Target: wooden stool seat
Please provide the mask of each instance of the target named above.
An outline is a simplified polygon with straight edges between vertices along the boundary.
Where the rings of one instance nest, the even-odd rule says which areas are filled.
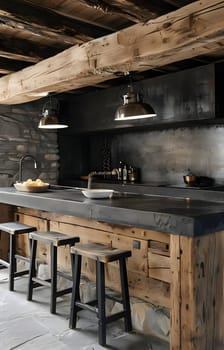
[[[19,260],[23,260],[27,262],[30,262],[30,257],[27,257],[16,254],[16,236],[22,234],[28,234],[34,231],[36,231],[36,227],[23,224],[22,224],[18,222],[8,222],[4,223],[0,223],[0,231],[4,231],[10,235],[10,241],[9,258],[9,262],[2,259],[0,259],[0,264],[4,266],[9,267],[9,290],[12,291],[14,290],[14,278],[20,276],[25,275],[29,273],[29,269],[16,272],[18,271],[17,270],[16,261]]]
[[[27,299],[32,300],[33,293],[33,289],[42,286],[51,287],[50,308],[50,312],[54,314],[56,313],[56,301],[57,297],[70,293],[71,293],[72,287],[57,291],[57,276],[59,275],[63,277],[72,281],[72,276],[62,271],[57,271],[57,255],[58,247],[63,246],[69,245],[70,247],[79,241],[79,237],[70,237],[65,234],[53,231],[46,231],[44,232],[34,232],[30,233],[29,237],[31,241],[31,260],[29,276],[28,292]],[[50,245],[51,266],[50,279],[48,280],[43,280],[36,277],[36,271],[35,267],[36,263],[36,258],[37,242],[43,242]]]
[[[82,308],[94,312],[98,318],[98,326],[99,332],[98,336],[100,345],[105,346],[106,344],[106,325],[109,323],[121,318],[124,318],[125,322],[125,329],[127,332],[132,330],[131,316],[129,295],[127,274],[126,265],[126,258],[131,256],[131,251],[114,248],[96,243],[89,243],[85,244],[78,244],[74,247],[71,248],[73,269],[73,283],[71,307],[71,311],[69,325],[70,328],[76,328],[77,314]],[[81,269],[82,255],[96,261],[96,295],[97,299],[86,303],[81,302],[79,289],[80,285]],[[121,291],[122,297],[120,298],[106,295],[105,290],[105,264],[112,262],[117,260],[119,261],[121,286]],[[108,298],[120,303],[123,305],[123,310],[109,316],[106,316],[105,304],[106,298]]]
[[[121,257],[130,257],[131,255],[131,251],[117,249],[110,246],[106,246],[101,244],[95,243],[89,243],[85,244],[79,244],[71,248],[71,253],[73,254],[77,254],[88,257],[89,258],[95,260],[97,260],[106,264],[107,263],[117,260]]]
[[[35,231],[36,231],[36,227],[31,226],[15,222],[9,222],[5,223],[0,223],[0,230],[8,233],[14,235],[18,234],[29,233]]]
[[[32,232],[29,236],[30,239],[47,243],[54,244],[52,245],[56,247],[60,246],[67,245],[67,244],[72,245],[79,241],[79,238],[77,237],[70,237],[67,235],[62,233],[51,231],[46,231],[44,232]]]

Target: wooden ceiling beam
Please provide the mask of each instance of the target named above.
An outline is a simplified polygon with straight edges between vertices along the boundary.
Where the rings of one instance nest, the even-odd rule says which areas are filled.
[[[33,28],[33,33],[37,32],[37,35],[42,32],[52,36],[58,35],[58,37],[62,36],[70,43],[71,37],[76,38],[76,42],[83,43],[94,38],[108,34],[109,32],[100,28],[96,26],[80,22],[74,19],[63,16],[54,12],[49,9],[44,8],[44,9],[39,6],[34,6],[25,0],[15,0],[11,1],[5,0],[0,0],[0,15],[7,17],[9,20],[13,20],[16,23],[20,23],[21,27],[25,26],[28,27]]]
[[[194,1],[196,0],[163,0],[164,2],[172,5],[176,7],[177,8],[181,8],[179,7],[185,6]]]
[[[5,39],[7,38],[1,39],[0,37],[0,57],[21,61],[36,63],[44,59],[54,55],[61,51],[55,48],[49,48],[45,46],[41,45],[37,46],[38,45],[34,45],[28,41],[24,40],[22,41],[14,39],[9,38]]]
[[[28,62],[24,62],[13,60],[8,59],[0,57],[0,73],[3,74],[8,74],[14,72],[15,72],[28,66],[29,64]]]
[[[52,29],[44,26],[41,27],[37,25],[23,21],[19,21],[13,18],[8,14],[5,16],[2,15],[0,9],[0,34],[4,35],[17,38],[22,37],[20,38],[25,38],[32,42],[38,42],[36,43],[42,42],[48,45],[58,47],[64,49],[74,45],[82,43],[92,39],[92,38],[82,35],[77,35],[73,37],[72,35],[65,35],[61,33],[50,30]]]
[[[102,21],[102,15],[98,21],[99,16],[96,16],[96,13],[100,13],[97,9],[93,7],[93,16],[88,16],[90,15],[85,16],[85,11],[86,5],[80,4],[79,0],[74,1],[74,0],[59,1],[51,0],[27,0],[25,1],[32,4],[32,5],[41,7],[43,9],[47,9],[52,12],[59,14],[65,17],[71,18],[83,23],[92,25],[104,30],[108,31],[108,34],[115,31],[116,26],[109,24],[108,23],[107,19]],[[81,9],[77,10],[77,6],[81,6]]]
[[[142,1],[136,0],[79,0],[79,2],[89,7],[93,7],[104,13],[109,14],[113,14],[121,16],[126,18],[133,22],[137,23],[158,17],[162,12],[156,7],[151,4],[146,0],[140,0]]]
[[[0,104],[7,104],[22,103],[38,98],[38,92],[61,92],[97,84],[110,79],[116,78],[118,72],[133,71],[144,71],[205,54],[224,47],[224,28],[223,24],[224,10],[224,0],[200,0],[173,12],[146,23],[141,23],[102,38],[96,39],[80,46],[72,47],[53,57],[47,59],[33,66],[0,79]]]

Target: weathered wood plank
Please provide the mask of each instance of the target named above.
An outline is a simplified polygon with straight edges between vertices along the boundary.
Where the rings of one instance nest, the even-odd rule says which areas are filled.
[[[161,255],[170,256],[170,248],[169,243],[165,242],[161,242],[157,240],[149,240],[148,244],[149,250],[149,252],[153,252],[152,253]]]
[[[171,258],[170,256],[171,273],[170,296],[171,300],[170,301],[171,305],[170,322],[170,350],[181,350],[181,315],[180,311],[181,305],[181,291],[180,268],[180,237],[176,235],[171,235],[170,242],[170,250]]]
[[[53,221],[57,221],[62,223],[66,223],[85,227],[94,228],[100,230],[118,234],[119,235],[123,235],[143,240],[151,241],[164,243],[164,246],[169,245],[170,239],[170,234],[165,233],[133,227],[128,227],[119,225],[115,225],[103,222],[95,221],[95,220],[78,217],[47,212],[40,211],[35,209],[25,208],[19,207],[21,208],[17,208],[17,212],[23,214],[28,215],[35,216]],[[153,243],[150,244],[153,245]]]
[[[30,216],[23,215],[19,215],[15,212],[15,219],[21,223],[36,227],[38,232],[39,231],[45,231],[49,229],[49,226],[48,221],[41,218]],[[47,245],[39,241],[37,249],[37,254],[41,262],[50,263],[49,245]],[[28,241],[26,235],[21,235],[17,241],[17,249],[19,254],[24,255],[28,255],[29,253],[29,246]]]
[[[3,35],[26,40],[33,42],[37,44],[47,45],[58,48],[65,49],[73,45],[82,43],[92,39],[84,36],[86,40],[83,39],[81,40],[79,35],[77,35],[77,38],[72,36],[66,35],[61,34],[51,30],[51,28],[45,27],[36,26],[33,24],[25,22],[22,22],[16,19],[11,17],[10,15],[6,16],[1,15],[1,9],[0,12],[0,33]],[[25,52],[25,45],[24,50]]]
[[[132,271],[128,271],[129,291],[131,296],[138,298],[155,305],[159,305],[163,307],[170,308],[170,284],[150,278],[139,275]],[[106,268],[105,273],[107,286],[114,290],[119,291],[120,281],[118,267],[114,264],[109,264]],[[95,264],[93,264],[91,260],[87,262],[85,259],[85,276],[94,282],[95,278]]]
[[[22,28],[29,33],[34,35],[36,32],[36,35],[43,36],[54,39],[58,36],[58,42],[63,41],[71,44],[79,43],[83,43],[96,37],[108,34],[109,32],[101,29],[93,25],[84,24],[71,18],[61,15],[50,10],[41,8],[41,6],[35,6],[27,1],[15,0],[13,2],[5,0],[1,0],[0,15],[4,24],[4,20],[10,27],[10,19],[12,24],[15,23],[15,30],[17,26],[19,31]]]
[[[117,15],[108,15],[103,13],[100,9],[95,6],[91,7],[82,2],[78,0],[74,1],[75,0],[68,0],[64,1],[58,0],[45,0],[43,3],[43,0],[32,0],[32,4],[36,6],[40,6],[42,8],[49,9],[49,10],[71,18],[76,19],[82,22],[91,24],[100,28],[108,30],[112,32],[116,31],[116,28],[121,28],[127,24],[128,20],[124,19]]]
[[[31,43],[26,40],[25,39],[22,43],[19,39],[13,39],[9,38],[6,40],[0,39],[0,57],[22,61],[34,63],[36,63],[40,61],[44,58],[54,55],[60,51],[59,49],[55,48],[48,48],[47,46],[43,46],[39,45],[38,47],[32,43]],[[24,44],[26,48],[24,50]]]
[[[28,62],[24,62],[2,58],[0,56],[0,73],[3,74],[8,74],[14,72],[19,70],[17,69],[22,69],[28,66],[29,64]]]
[[[78,47],[72,47],[57,55],[40,62],[33,66],[0,79],[0,103],[7,104],[20,103],[34,99],[34,94],[40,92],[61,92],[96,84],[116,77],[118,71],[146,70],[213,51],[217,50],[224,41],[224,29],[223,25],[224,7],[224,1],[216,0],[203,0],[195,2],[176,11],[145,23],[138,24],[102,38],[93,40]]]
[[[214,336],[214,350],[224,350],[224,336],[223,332],[224,318],[224,271],[223,273],[224,265],[224,232],[219,232],[215,234],[215,240],[212,241],[215,246],[215,250],[214,255],[215,253],[214,270],[214,279],[215,285],[211,285],[207,288],[214,288],[215,296],[213,302],[214,308],[215,306],[214,327],[215,331]]]
[[[162,255],[156,254],[149,252],[148,255],[149,273],[149,277],[157,279],[161,281],[168,282],[169,284],[171,280],[170,265],[170,257],[169,257]]]
[[[215,266],[216,240],[216,236],[213,234],[203,237],[194,239],[186,237],[180,237],[181,257],[181,268],[180,272],[181,282],[181,350],[196,350],[200,349],[207,350],[217,350],[214,346],[214,335],[215,313],[214,302],[216,299],[217,266]]]
[[[137,23],[141,21],[145,21],[157,17],[166,11],[154,6],[146,1],[145,0],[143,4],[141,1],[131,0],[133,1],[127,0],[106,0],[104,1],[98,1],[97,8],[101,11],[105,13],[111,14],[115,14],[126,18],[132,21]],[[96,5],[90,0],[79,0],[79,2],[84,4],[89,7],[92,7]]]
[[[162,256],[163,261],[161,265],[165,267],[169,265],[168,258],[170,262],[171,284],[151,278],[144,274],[145,270],[141,268],[140,262],[147,260],[147,254],[144,256],[148,246],[148,241],[140,238],[141,248],[138,252],[132,249],[134,260],[128,259],[128,274],[130,293],[133,296],[154,304],[171,308],[171,325],[170,350],[222,350],[224,346],[223,328],[224,318],[224,275],[223,271],[224,259],[223,251],[224,247],[224,231],[200,237],[190,238],[192,237],[174,235],[168,236],[170,244],[170,258]],[[47,213],[43,213],[41,218],[20,213],[25,209],[20,208],[16,218],[25,223],[36,226],[40,229],[56,229],[68,234],[81,236],[84,242],[94,241],[111,244],[117,244],[119,248],[133,248],[133,238],[120,234],[107,231],[104,223],[100,223],[101,230],[97,230],[97,222],[93,222],[96,227],[90,229],[88,220],[80,221],[76,217],[72,223],[71,217],[67,216],[71,223],[47,220]],[[107,286],[119,291],[119,276],[117,263],[111,263],[106,269]],[[93,281],[95,277],[95,264],[89,259],[84,259],[84,267],[85,275]],[[60,259],[65,269],[70,270],[70,255],[68,250],[60,253]],[[38,253],[42,260],[48,262],[49,252],[43,245]],[[149,268],[159,264],[159,257],[154,258],[149,264]],[[149,248],[149,257],[155,254]],[[39,211],[27,210],[31,215],[31,212],[39,213]],[[87,226],[80,226],[81,221]],[[53,218],[60,218],[60,215]]]
[[[50,228],[52,231],[56,231],[64,233],[71,235],[80,236],[80,243],[100,243],[110,245],[115,248],[131,250],[132,256],[128,262],[128,266],[129,270],[136,271],[136,273],[148,276],[147,251],[147,241],[143,241],[139,240],[140,244],[140,249],[133,248],[133,238],[119,236],[114,233],[111,233],[90,228],[80,226],[76,226],[69,224],[59,223],[61,222],[50,221]]]
[[[186,5],[194,1],[195,0],[164,0],[164,2],[168,3],[178,8]]]
[[[6,233],[2,231],[0,231],[0,258],[8,261],[9,243],[9,234]],[[14,214],[13,207],[5,204],[0,204],[0,221],[1,223],[4,222],[12,221],[13,219]]]
[[[74,235],[79,236],[82,243],[93,242],[108,244],[121,249],[127,249],[132,251],[132,256],[128,259],[127,264],[128,273],[130,285],[130,291],[131,295],[152,303],[166,307],[170,307],[170,300],[169,283],[161,281],[148,277],[148,258],[147,254],[148,248],[148,241],[146,240],[138,239],[140,245],[140,249],[134,248],[133,245],[135,238],[127,236],[123,236],[114,232],[109,232],[105,230],[99,230],[94,227],[80,226],[76,224],[57,221],[52,221],[46,218],[47,214],[52,215],[49,213],[42,213],[45,218],[41,217],[22,214],[21,211],[25,211],[24,208],[19,208],[19,213],[16,215],[20,222],[36,226],[40,230],[49,229],[65,233],[68,235]],[[106,273],[107,285],[113,289],[119,290],[120,276],[117,262],[113,262],[108,265],[106,269]],[[70,259],[70,253],[67,247],[59,250],[59,255],[58,259],[60,267],[64,270],[69,271],[71,270]],[[95,262],[90,259],[83,259],[83,270],[85,275],[93,281],[95,277]],[[41,261],[49,263],[49,247],[43,244],[38,244],[38,256]],[[19,246],[21,250],[25,247],[26,243],[22,242]],[[39,211],[27,210],[31,215],[31,212],[39,213]],[[93,225],[97,223],[92,221]]]

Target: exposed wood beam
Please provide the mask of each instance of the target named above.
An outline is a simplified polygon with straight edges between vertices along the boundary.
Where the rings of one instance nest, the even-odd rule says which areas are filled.
[[[49,45],[59,47],[63,49],[67,48],[73,45],[82,43],[87,41],[92,38],[82,35],[78,35],[75,37],[58,33],[55,31],[53,31],[49,28],[44,26],[40,27],[40,26],[23,21],[19,21],[13,18],[9,14],[3,17],[1,9],[0,11],[0,33],[12,36],[13,37],[22,37],[27,38],[31,41],[36,42],[43,42]]]
[[[5,39],[0,39],[0,57],[4,57],[10,59],[29,62],[36,63],[40,61],[45,58],[52,56],[58,53],[60,50],[53,48],[49,49],[48,47],[44,46],[40,46],[34,45],[31,43],[25,40],[21,41],[8,38],[7,40]]]
[[[177,8],[179,8],[188,4],[194,1],[195,0],[162,0],[166,3],[168,3],[176,7]]]
[[[18,0],[9,1],[7,0],[1,0],[0,9],[0,14],[16,22],[21,22],[21,26],[25,25],[28,27],[33,28],[33,32],[37,31],[37,34],[42,31],[51,34],[51,36],[60,35],[69,41],[69,37],[77,38],[75,39],[81,43],[82,43],[92,39],[109,33],[96,26],[83,24],[79,21],[69,18],[63,16],[47,9],[44,9],[38,6],[33,6],[26,1]]]
[[[26,62],[22,62],[14,60],[10,60],[5,58],[1,58],[0,56],[0,73],[3,74],[8,74],[17,71],[26,67],[30,64]]]
[[[112,25],[108,24],[108,20],[107,19],[102,21],[102,16],[98,22],[98,16],[96,16],[97,10],[98,9],[93,8],[93,16],[85,16],[85,7],[84,5],[84,9],[79,9],[81,10],[77,11],[77,3],[80,7],[80,2],[81,1],[77,0],[74,2],[74,0],[66,0],[66,2],[62,1],[48,0],[24,0],[27,2],[39,7],[47,9],[58,14],[60,14],[69,18],[72,18],[84,23],[93,25],[106,30],[110,32],[114,32],[115,30],[114,25]]]
[[[159,67],[175,62],[205,54],[211,51],[215,51],[220,47],[224,47],[224,28],[223,24],[224,10],[224,0],[202,0],[193,3],[174,12],[143,24],[138,24],[105,37],[93,40],[78,47],[72,47],[57,55],[28,68],[0,79],[0,104],[7,104],[22,103],[39,97],[34,95],[40,92],[61,92],[92,85],[115,78],[117,73],[123,71],[142,71]]]
[[[158,6],[156,9],[152,4],[151,6],[147,0],[140,1],[138,0],[79,0],[79,2],[88,6],[88,7],[92,7],[96,8],[104,13],[115,14],[127,18],[132,21],[136,23],[158,17],[162,12],[158,10]]]

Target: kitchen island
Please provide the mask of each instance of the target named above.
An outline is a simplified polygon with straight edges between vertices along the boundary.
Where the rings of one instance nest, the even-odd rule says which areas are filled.
[[[79,190],[70,189],[56,190],[50,190],[44,193],[32,193],[18,192],[13,188],[0,188],[0,202],[14,207],[19,221],[37,226],[38,230],[56,230],[69,234],[75,234],[80,236],[81,241],[95,241],[103,243],[110,243],[115,246],[124,247],[132,250],[132,256],[128,261],[128,271],[130,295],[169,309],[171,318],[170,350],[221,350],[224,346],[224,334],[223,330],[224,316],[224,231],[224,203],[220,202],[205,201],[187,198],[175,198],[152,195],[145,196],[132,193],[121,193],[110,199],[96,200],[85,199]],[[107,274],[107,285],[113,289],[118,278],[116,266],[112,266]],[[85,267],[85,272],[88,277],[93,278],[93,269],[89,262]],[[61,257],[61,262],[64,267],[68,266],[68,252]],[[42,256],[47,253],[43,249]]]

